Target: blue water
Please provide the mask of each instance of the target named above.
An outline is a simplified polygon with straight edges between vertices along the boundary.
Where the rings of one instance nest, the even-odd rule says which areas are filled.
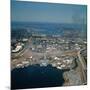
[[[48,87],[62,86],[64,82],[63,76],[63,72],[65,71],[61,70],[55,68],[50,65],[49,65],[46,67],[42,66],[44,67],[40,67],[39,65],[31,65],[33,66],[29,66],[24,68],[20,68],[12,70],[11,75],[11,85],[12,89],[18,89],[33,88]]]
[[[12,21],[11,26],[13,32],[13,28],[23,28],[21,29],[26,28],[28,28],[32,31],[38,32],[44,34],[55,34],[53,35],[57,34],[61,35],[63,32],[63,31],[67,29],[67,28],[73,30],[73,32],[76,31],[80,32],[84,26],[85,27],[87,26],[82,24],[77,24],[69,23],[71,24],[63,23],[47,23],[33,22],[13,22]],[[86,28],[84,30],[86,33]]]

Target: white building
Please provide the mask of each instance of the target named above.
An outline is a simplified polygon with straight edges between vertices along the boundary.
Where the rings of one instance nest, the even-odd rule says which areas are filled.
[[[17,52],[21,50],[22,49],[22,45],[17,45],[15,49],[11,51],[13,52]]]

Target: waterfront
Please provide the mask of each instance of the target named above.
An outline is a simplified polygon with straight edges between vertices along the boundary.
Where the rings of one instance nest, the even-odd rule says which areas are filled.
[[[12,5],[12,14],[13,16],[17,11],[16,15],[14,17],[12,16],[11,26],[11,82],[12,80],[11,85],[12,89],[18,89],[33,88],[50,87],[63,86],[67,86],[86,85],[87,83],[87,23],[86,16],[87,7],[83,5],[66,5],[62,4],[62,5],[57,4],[37,3],[32,2],[30,3],[23,3],[25,2],[20,3],[16,2],[16,4]],[[15,8],[18,9],[14,12]],[[17,5],[21,7],[18,8]],[[18,10],[19,10],[21,11],[17,12]]]

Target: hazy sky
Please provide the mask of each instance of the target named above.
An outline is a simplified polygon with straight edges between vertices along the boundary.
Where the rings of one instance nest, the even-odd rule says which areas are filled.
[[[11,9],[11,18],[12,16],[11,20],[13,21],[17,21],[32,22],[47,22],[62,23],[73,23],[71,22],[75,23],[79,22],[80,24],[82,21],[86,22],[86,13],[87,9],[85,5],[72,5],[58,4],[42,3],[31,2],[27,2],[17,1],[13,0],[12,2]]]

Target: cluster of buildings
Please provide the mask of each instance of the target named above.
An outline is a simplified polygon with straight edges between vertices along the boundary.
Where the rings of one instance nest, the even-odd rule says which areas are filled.
[[[16,53],[22,50],[24,46],[24,44],[19,42],[19,43],[16,44],[14,49],[12,46],[12,51],[10,52],[15,53]]]
[[[23,39],[17,41],[16,39],[12,40],[11,44],[12,42],[11,49],[12,54],[13,53],[17,53],[23,49],[25,45],[25,43],[29,40],[27,38],[23,38]]]
[[[50,57],[51,56],[47,57],[46,56],[38,60],[34,60],[34,57],[31,56],[31,57],[25,59],[20,62],[21,63],[16,64],[16,66],[14,67],[19,68],[23,68],[29,66],[27,65],[31,65],[34,64],[32,65],[39,64],[41,66],[43,66],[52,65],[52,66],[57,68],[60,69],[73,69],[71,68],[75,67],[75,57],[68,56],[60,57],[56,56]]]
[[[79,42],[79,44],[77,41],[64,38],[56,37],[52,38],[54,37],[46,37],[45,35],[39,36],[40,35],[35,36],[35,34],[33,37],[29,38],[30,39],[24,38],[22,39],[15,44],[15,48],[12,48],[12,53],[17,53],[21,51],[25,48],[26,42],[28,42],[27,46],[29,51],[33,53],[32,57],[31,55],[32,58],[29,57],[28,59],[28,57],[23,59],[21,63],[17,64],[16,67],[22,67],[34,64],[40,64],[40,66],[48,66],[46,65],[50,64],[54,67],[57,67],[59,69],[70,69],[70,68],[75,66],[74,59],[75,61],[75,57],[67,56],[65,55],[62,59],[62,52],[64,55],[64,52],[72,50],[77,50],[77,51],[84,47],[85,47],[86,43],[84,40],[83,44]],[[37,58],[33,57],[35,56],[34,53],[39,55],[38,56]],[[44,56],[45,54],[45,58]],[[41,58],[43,59],[40,59]]]
[[[62,58],[63,57],[56,57],[58,56],[54,57],[53,62],[51,64],[53,67],[57,67],[59,69],[70,69],[74,67],[75,65],[74,60],[75,62],[75,58],[76,57],[66,56]]]

